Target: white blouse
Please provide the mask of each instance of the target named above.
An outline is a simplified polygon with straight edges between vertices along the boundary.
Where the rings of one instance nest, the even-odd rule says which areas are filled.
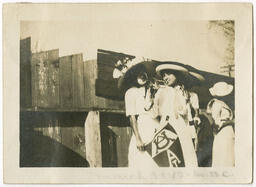
[[[141,88],[134,87],[132,87],[128,89],[125,94],[125,102],[126,112],[126,116],[135,115],[147,114],[151,114],[153,118],[154,116],[155,118],[154,112],[152,109],[148,111],[144,111],[146,110],[144,109],[147,103],[146,104],[145,97],[145,87],[139,87]]]
[[[163,87],[158,90],[155,96],[155,100],[154,101],[155,105],[155,109],[158,113],[158,115],[163,116],[168,116],[171,118],[178,118],[178,115],[183,115],[187,114],[187,110],[186,99],[183,94],[181,90],[178,88],[169,87],[167,86],[168,87]]]

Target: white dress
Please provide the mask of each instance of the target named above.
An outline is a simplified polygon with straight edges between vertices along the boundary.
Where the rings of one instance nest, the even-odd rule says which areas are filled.
[[[137,121],[139,133],[144,144],[145,143],[149,143],[153,138],[155,130],[159,126],[159,122],[153,117],[157,117],[156,116],[151,109],[150,111],[144,111],[145,101],[144,97],[145,95],[145,87],[138,88],[134,87],[128,89],[125,95],[126,116],[134,115],[138,115]],[[129,147],[128,160],[128,166],[134,168],[139,168],[148,169],[158,167],[157,165],[151,157],[146,151],[143,152],[138,150],[136,144],[136,139],[134,134],[133,133],[130,143]]]
[[[195,150],[193,145],[192,138],[190,130],[188,123],[186,123],[183,117],[180,116],[186,116],[187,114],[187,110],[185,98],[183,97],[181,92],[178,90],[172,87],[162,87],[164,88],[160,88],[156,94],[155,99],[155,109],[161,117],[161,125],[165,125],[168,121],[173,127],[177,133],[180,141],[183,153],[183,155],[185,163],[185,167],[196,167],[198,166],[197,161]],[[166,119],[167,117],[168,115],[168,119]]]
[[[212,167],[234,167],[235,165],[235,153],[234,149],[235,143],[235,136],[233,128],[230,126],[226,126],[228,127],[225,127],[215,136],[213,144],[212,157]]]

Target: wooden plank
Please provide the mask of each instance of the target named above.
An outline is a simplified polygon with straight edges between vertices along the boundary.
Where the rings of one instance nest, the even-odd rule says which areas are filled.
[[[84,158],[86,159],[86,154],[85,137],[85,132],[84,127],[79,127],[75,126],[77,127],[72,127],[73,144],[73,150]]]
[[[85,138],[84,123],[85,119],[84,118],[86,117],[87,113],[75,113],[71,112],[73,113],[61,113],[60,118],[61,132],[62,140],[62,144],[64,145],[73,151],[77,153],[85,159],[86,159]]]
[[[64,56],[66,57],[61,57],[59,60],[59,72],[60,90],[60,104],[61,108],[68,108],[72,107],[73,102],[72,91],[72,57],[70,56]]]
[[[31,39],[30,37],[19,41],[21,42],[20,43],[20,103],[21,107],[31,107],[32,103],[31,94]]]
[[[128,150],[130,141],[132,134],[132,130],[129,125],[129,121],[123,114],[119,114],[101,113],[100,116],[102,144],[103,166],[126,167],[128,166]]]
[[[84,88],[83,69],[84,71],[83,62],[83,58],[82,54],[77,54],[79,55],[73,55],[72,58],[72,83],[73,101],[73,107],[75,107],[80,108],[84,106]]]
[[[33,53],[31,59],[32,67],[32,102],[33,106],[38,107],[54,107],[58,106],[59,101],[58,100],[59,95],[58,80],[58,70],[55,69],[57,68],[51,68],[51,64],[55,64],[57,62],[59,55],[58,49],[55,50],[45,51],[37,53]]]
[[[85,142],[84,127],[70,126],[68,127],[61,127],[62,144],[64,145],[73,151],[77,153],[81,156],[86,159],[86,153]],[[74,125],[73,123],[72,125]]]
[[[118,165],[117,151],[116,140],[117,139],[116,135],[108,126],[104,125],[101,124],[101,134],[102,152],[102,166],[105,167],[117,167]]]
[[[57,49],[58,50],[53,50],[48,52],[48,61],[47,59],[48,65],[48,97],[49,107],[55,107],[59,106],[60,102],[59,91],[59,50]]]
[[[35,54],[32,54],[31,57],[31,87],[32,101],[32,105],[33,107],[37,107],[38,90],[38,78],[36,72],[36,68],[38,60],[37,59]]]
[[[61,139],[62,139],[61,143],[68,148],[72,150],[73,148],[73,144],[72,131],[72,127],[61,127]]]
[[[35,107],[39,106],[42,107],[48,107],[48,100],[47,102],[48,96],[48,89],[47,91],[48,83],[48,68],[47,59],[48,57],[47,52],[39,52],[41,53],[36,53],[32,54],[32,60],[31,58],[32,64],[32,91],[33,97],[32,95],[33,100],[32,102]]]
[[[120,167],[127,167],[128,165],[128,152],[130,141],[132,134],[132,129],[129,127],[122,127],[112,126],[108,126],[113,132],[114,135],[115,133],[116,141],[116,150],[117,156],[116,154],[117,160],[117,166]]]
[[[95,60],[91,60],[89,61],[85,61],[84,64],[84,94],[85,92],[84,96],[85,104],[84,106],[88,108],[93,108],[95,104],[95,89],[94,82],[95,80],[94,75],[95,70],[96,72],[94,65],[96,62]]]
[[[86,152],[86,156],[87,160],[89,163],[90,167],[101,167],[102,165],[102,160],[101,143],[100,124],[100,119],[99,112],[97,111],[90,111],[88,114],[88,115],[85,122],[85,134]]]

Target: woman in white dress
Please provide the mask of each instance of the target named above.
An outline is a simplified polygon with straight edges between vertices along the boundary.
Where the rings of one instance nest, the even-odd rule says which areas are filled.
[[[156,118],[157,116],[154,112],[152,106],[153,106],[153,102],[152,98],[150,94],[150,89],[147,89],[147,75],[144,71],[137,75],[137,79],[138,87],[135,86],[128,89],[125,94],[125,98],[126,116],[129,117],[130,123],[133,130],[133,134],[130,143],[129,147],[128,162],[128,166],[134,168],[148,169],[158,167],[157,165],[151,157],[145,150],[145,144],[149,143],[153,138],[155,130],[159,127],[159,122]]]
[[[207,107],[207,111],[212,117],[214,121],[215,125],[215,129],[216,131],[213,143],[212,156],[212,167],[231,167],[235,166],[235,136],[234,129],[235,127],[233,111],[231,109],[226,103],[219,99],[214,98],[208,103]],[[212,96],[221,97],[229,95],[233,90],[233,86],[228,84],[224,82],[218,82],[209,90]]]
[[[156,68],[156,72],[163,77],[163,79],[166,83],[165,87],[160,88],[156,94],[154,103],[157,111],[158,109],[158,114],[161,118],[160,124],[163,126],[169,123],[171,124],[177,133],[181,144],[184,159],[185,163],[185,167],[198,167],[197,160],[195,151],[192,140],[191,130],[189,129],[188,118],[188,104],[187,106],[188,98],[188,92],[184,89],[183,85],[179,84],[179,79],[182,79],[182,77],[178,77],[179,74],[182,75],[182,72],[187,73],[188,70],[180,66],[169,64],[160,65]]]

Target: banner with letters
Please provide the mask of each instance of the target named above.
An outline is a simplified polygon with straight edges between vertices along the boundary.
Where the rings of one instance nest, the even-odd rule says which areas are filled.
[[[154,161],[158,164],[159,167],[184,167],[185,165],[182,149],[179,138],[176,132],[169,122],[168,124],[158,131],[156,133],[153,139],[150,143],[146,145],[146,150],[150,155]]]

